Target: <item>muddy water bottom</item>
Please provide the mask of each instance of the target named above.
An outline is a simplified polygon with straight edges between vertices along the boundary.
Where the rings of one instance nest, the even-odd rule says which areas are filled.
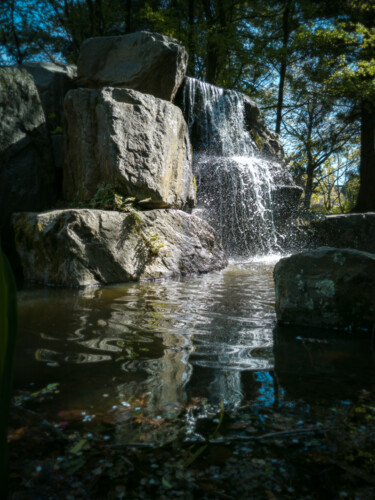
[[[78,410],[88,422],[94,418],[130,408],[158,419],[180,407],[185,407],[198,398],[214,410],[224,406],[230,412],[246,405],[265,407],[303,407],[306,412],[321,412],[322,408],[337,404],[346,405],[366,391],[373,392],[375,384],[373,339],[328,331],[280,328],[276,326],[272,272],[277,256],[246,261],[232,261],[226,270],[211,274],[164,281],[110,286],[80,290],[52,288],[23,290],[19,295],[19,338],[14,383],[17,402],[43,414],[49,421],[58,421]],[[117,435],[118,440],[130,439],[125,430]]]

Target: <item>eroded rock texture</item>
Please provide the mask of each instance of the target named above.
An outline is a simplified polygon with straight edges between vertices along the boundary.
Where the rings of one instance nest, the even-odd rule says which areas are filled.
[[[276,298],[276,309],[278,321],[282,324],[300,325],[324,328],[332,328],[352,330],[366,329],[371,330],[375,324],[375,254],[360,251],[352,249],[341,249],[326,247],[322,247],[317,249],[300,253],[280,260],[274,271]]]
[[[223,249],[208,224],[196,217],[179,210],[155,210],[144,212],[125,213],[84,209],[67,209],[38,213],[22,213],[14,215],[14,223],[17,249],[21,259],[26,280],[46,284],[73,286],[84,286],[177,276],[195,273],[201,273],[223,268],[227,262]]]

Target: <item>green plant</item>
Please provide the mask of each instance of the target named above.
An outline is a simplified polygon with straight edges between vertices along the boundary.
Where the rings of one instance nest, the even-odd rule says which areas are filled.
[[[0,491],[2,498],[6,498],[7,482],[7,436],[12,379],[13,363],[16,342],[17,328],[16,285],[8,262],[0,248],[0,410]]]
[[[108,184],[101,187],[99,187],[93,198],[87,203],[90,208],[95,208],[107,210],[112,210],[124,212],[128,210],[137,199],[133,197],[129,198],[125,198],[121,195],[117,193],[114,187]]]
[[[145,246],[148,250],[151,257],[155,257],[159,254],[161,249],[164,245],[160,241],[160,237],[158,234],[149,232],[145,233],[142,228],[143,219],[141,213],[134,208],[130,207],[128,211],[133,222],[135,230]]]

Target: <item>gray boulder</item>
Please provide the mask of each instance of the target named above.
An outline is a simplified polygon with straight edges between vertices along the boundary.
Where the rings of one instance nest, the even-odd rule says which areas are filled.
[[[185,48],[174,39],[156,33],[138,32],[122,36],[100,37],[88,39],[82,44],[78,64],[78,81],[80,86],[85,87],[98,88],[107,86],[116,87],[124,87],[136,90],[165,100],[172,101],[185,75],[188,57]]]
[[[58,127],[62,128],[63,109],[64,99],[67,92],[75,87],[75,82],[77,74],[76,66],[72,65],[58,65],[44,61],[38,62],[26,62],[22,66],[33,78],[38,91],[45,114],[49,131],[53,131]]]
[[[131,90],[119,88],[105,88],[100,90],[90,89],[79,89],[70,91],[65,98],[65,155],[63,192],[67,200],[90,200],[95,194],[99,186],[108,184],[112,186],[121,194],[141,200],[151,199],[143,205],[152,208],[179,208],[192,207],[195,202],[195,195],[191,162],[191,150],[187,127],[181,111],[172,104],[160,99]]]
[[[368,252],[375,253],[375,213],[352,213],[348,214],[331,215],[327,216],[322,219],[318,219],[311,222],[311,228],[313,236],[313,246],[329,246],[341,248],[352,248]]]
[[[25,70],[13,67],[0,68],[0,229],[7,224],[12,212],[22,210],[41,210],[47,208],[55,199],[55,175],[49,135],[46,126],[44,113],[36,87],[32,78]]]
[[[375,255],[352,249],[342,249],[323,247],[318,249],[299,253],[287,258],[281,259],[274,269],[274,274],[276,298],[276,312],[279,323],[284,324],[352,330],[371,330],[375,323]]]
[[[76,66],[72,65],[58,65],[44,61],[38,62],[26,62],[22,66],[33,78],[39,94],[45,115],[48,130],[51,136],[53,156],[56,169],[62,169],[63,163],[63,142],[62,131],[63,115],[64,99],[67,92],[76,86],[75,82],[77,74]]]
[[[208,224],[194,216],[178,210],[159,210],[125,213],[84,209],[67,209],[38,213],[22,213],[14,215],[13,220],[15,230],[17,250],[21,259],[26,280],[40,283],[70,286],[85,286],[109,283],[161,278],[205,272],[223,268],[227,262],[224,252]]]

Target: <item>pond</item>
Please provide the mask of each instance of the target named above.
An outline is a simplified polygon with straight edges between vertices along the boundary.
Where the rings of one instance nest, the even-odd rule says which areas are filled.
[[[19,338],[15,369],[14,392],[9,433],[10,467],[10,498],[149,498],[214,499],[218,498],[291,499],[351,498],[369,500],[375,496],[375,394],[374,337],[344,334],[333,331],[277,327],[272,273],[279,256],[258,258],[232,261],[225,270],[205,275],[151,282],[133,283],[81,290],[57,288],[30,288],[19,293]]]
[[[38,410],[53,421],[60,412],[82,410],[88,419],[122,408],[146,406],[148,415],[159,416],[167,408],[188,404],[196,398],[204,399],[210,407],[219,408],[222,402],[229,412],[245,404],[265,406],[300,405],[312,411],[326,402],[343,402],[355,398],[360,391],[375,388],[373,339],[307,329],[276,328],[272,271],[279,255],[248,260],[232,261],[225,270],[205,275],[151,282],[133,283],[81,290],[56,288],[28,289],[19,294],[20,330],[15,375],[15,394],[24,399],[52,384],[53,397],[38,398]],[[117,440],[131,439],[124,430],[117,435]]]

